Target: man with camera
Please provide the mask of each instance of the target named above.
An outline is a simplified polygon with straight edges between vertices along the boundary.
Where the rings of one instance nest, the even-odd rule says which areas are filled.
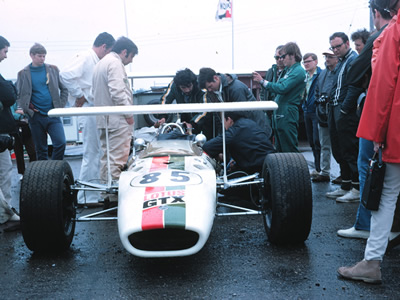
[[[338,62],[337,56],[330,50],[324,52],[326,70],[322,70],[318,78],[318,79],[315,91],[315,98],[317,103],[316,110],[316,114],[318,121],[318,130],[321,147],[321,173],[311,179],[314,182],[330,182],[331,156],[331,146],[328,126],[327,105],[329,101],[329,96],[336,77],[336,66]]]
[[[11,182],[12,164],[9,150],[13,149],[13,138],[9,135],[16,132],[16,127],[10,108],[16,102],[16,93],[15,88],[11,81],[6,81],[0,74],[0,225],[9,221],[18,223],[13,225],[19,225],[19,216],[15,214],[9,205],[12,199],[11,192]],[[7,57],[8,48],[10,44],[4,37],[0,36],[0,62]]]

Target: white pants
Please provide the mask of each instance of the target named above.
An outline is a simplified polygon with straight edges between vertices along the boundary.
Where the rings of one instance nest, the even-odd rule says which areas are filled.
[[[10,153],[8,149],[6,149],[6,150],[0,153],[0,188],[4,196],[5,201],[9,204],[11,204],[12,198],[11,190],[12,184],[12,163]]]
[[[118,129],[108,129],[109,148],[110,170],[112,180],[116,180],[119,179],[121,171],[127,162],[129,155],[131,141],[133,133],[133,125],[128,125],[122,127]],[[101,159],[101,178],[103,182],[107,182],[108,177],[107,158],[106,130],[101,128],[100,137],[101,145],[103,152]]]
[[[386,170],[384,182],[381,199],[378,211],[371,211],[371,225],[370,236],[367,242],[364,256],[365,260],[382,260],[388,244],[389,235],[391,230],[396,204],[400,190],[400,164],[386,163]]]
[[[96,125],[96,116],[85,116],[79,120],[83,127],[82,131],[83,137],[83,154],[81,168],[80,172],[79,179],[83,181],[94,182],[100,182],[100,160],[102,152],[100,144],[100,132]],[[78,191],[78,203],[82,204],[85,203],[97,203],[100,198],[100,192],[90,191]]]
[[[329,132],[329,128],[327,127],[323,127],[318,124],[319,136],[320,143],[321,147],[321,174],[324,175],[330,175],[331,163],[331,144]]]
[[[0,224],[2,224],[8,221],[14,214],[14,213],[9,205],[5,200],[4,196],[0,188]]]

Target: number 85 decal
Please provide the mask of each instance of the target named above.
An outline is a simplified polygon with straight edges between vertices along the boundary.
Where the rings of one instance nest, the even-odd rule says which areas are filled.
[[[149,173],[135,178],[131,181],[131,186],[175,186],[178,184],[190,185],[195,184],[199,184],[203,181],[200,176],[196,174],[184,171],[168,170],[162,171]]]

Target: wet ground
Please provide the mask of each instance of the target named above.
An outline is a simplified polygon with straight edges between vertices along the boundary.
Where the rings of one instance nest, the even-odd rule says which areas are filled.
[[[216,217],[210,238],[203,249],[191,257],[163,259],[146,259],[134,257],[126,252],[119,240],[117,225],[115,221],[92,222],[78,223],[71,248],[64,253],[56,255],[36,254],[27,249],[19,231],[0,233],[0,249],[1,299],[232,299],[400,299],[400,246],[388,252],[382,265],[383,285],[371,285],[338,279],[336,273],[338,266],[352,264],[362,259],[366,241],[339,238],[335,233],[339,229],[350,227],[354,221],[357,204],[339,204],[325,197],[325,193],[338,187],[329,183],[313,183],[313,222],[309,238],[302,246],[278,247],[268,243],[261,216]],[[19,180],[14,168],[13,180],[14,206],[18,207]],[[80,156],[69,156],[68,160],[73,168],[75,177],[79,174]],[[303,153],[311,167],[312,155],[307,147],[302,147]],[[336,166],[331,177],[339,174]],[[80,213],[95,211],[95,209],[86,209]]]

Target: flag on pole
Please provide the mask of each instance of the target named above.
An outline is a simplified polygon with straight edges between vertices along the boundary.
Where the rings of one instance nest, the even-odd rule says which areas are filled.
[[[232,20],[232,0],[219,0],[219,1],[216,14],[216,21],[224,20],[228,20],[228,21]]]

